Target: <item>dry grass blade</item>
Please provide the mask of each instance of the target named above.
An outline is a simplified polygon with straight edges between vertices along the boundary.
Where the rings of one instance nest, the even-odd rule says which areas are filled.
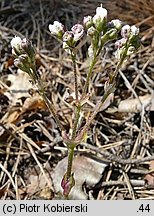
[[[0,162],[0,167],[6,174],[10,180],[12,185],[13,186],[15,191],[16,191],[16,186],[14,181],[11,175],[8,171],[9,170],[5,169],[5,168]]]
[[[9,124],[10,128],[11,128],[15,131],[13,132],[16,133],[21,137],[24,139],[22,140],[24,140],[28,143],[29,143],[38,150],[40,150],[39,146],[30,138],[24,133],[19,130],[22,129],[17,127],[13,124]]]
[[[52,186],[51,182],[49,178],[45,172],[42,165],[39,161],[32,147],[28,142],[27,145],[32,155],[39,167],[47,183],[50,189]]]

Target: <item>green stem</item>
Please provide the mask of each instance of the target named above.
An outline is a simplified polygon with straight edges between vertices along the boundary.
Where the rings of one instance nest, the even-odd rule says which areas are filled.
[[[106,41],[101,40],[101,44],[98,50],[97,51],[96,56],[99,56],[100,52],[101,54],[102,49],[105,44]]]
[[[103,47],[108,41],[113,40],[113,38],[109,38],[109,36],[110,35],[106,34],[101,38],[100,43],[101,43],[99,47],[98,45],[99,37],[96,44],[93,44],[93,46],[97,48],[96,49],[94,52],[94,57],[91,63],[89,71],[87,76],[86,83],[84,88],[83,95],[86,94],[87,90],[88,89],[90,80],[92,73],[93,68],[96,62],[96,58],[100,55],[101,52]],[[100,36],[98,33],[98,37]]]
[[[77,76],[76,63],[76,55],[73,54],[73,52],[71,52],[71,56],[73,64],[73,68],[75,81],[75,95],[77,102],[78,100],[78,85]]]
[[[43,85],[41,80],[38,76],[36,71],[35,68],[32,68],[33,72],[32,75],[33,73],[33,77],[32,77],[35,82],[36,84],[37,82],[39,93],[42,97],[48,109],[53,116],[60,130],[63,131],[64,129],[63,125],[61,123],[55,110],[53,105],[49,100],[45,93]]]
[[[97,114],[107,98],[108,98],[109,95],[114,92],[116,83],[116,79],[120,68],[122,65],[124,60],[125,60],[127,52],[129,46],[128,44],[125,50],[125,51],[121,57],[120,61],[118,63],[111,79],[110,80],[110,86],[108,87],[100,101],[97,103],[94,109],[94,111],[91,116],[87,121],[86,123],[78,135],[78,136],[83,137],[85,132],[87,132],[88,129],[93,120]]]
[[[83,92],[83,94],[84,96],[87,92],[89,85],[90,79],[92,74],[93,68],[96,62],[96,55],[94,55],[94,57],[90,65],[89,71],[87,76],[86,81]]]
[[[72,169],[72,165],[74,154],[74,149],[75,147],[73,143],[71,146],[71,147],[68,148],[68,161],[67,168],[67,172],[66,176],[67,174],[67,178],[68,180],[71,176]]]
[[[81,107],[79,105],[77,108],[76,106],[75,119],[73,127],[72,136],[72,141],[74,139],[76,135],[78,122],[79,120]]]
[[[76,63],[76,56],[72,51],[71,54],[73,65],[74,70],[75,84],[75,93],[76,101],[78,104],[78,85],[77,78]],[[77,129],[78,121],[79,120],[81,107],[78,105],[77,106],[75,112],[75,118],[73,127],[72,136],[72,140],[75,138]]]

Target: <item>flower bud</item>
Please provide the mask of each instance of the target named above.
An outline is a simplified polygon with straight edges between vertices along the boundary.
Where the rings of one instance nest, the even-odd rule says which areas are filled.
[[[24,65],[17,57],[14,61],[14,65],[22,70],[21,67],[24,67]]]
[[[84,33],[84,29],[82,25],[81,24],[78,24],[74,25],[71,29],[74,35],[73,41],[76,42],[79,40],[80,40]]]
[[[121,39],[116,41],[115,44],[115,46],[117,49],[120,48],[126,44],[127,38],[121,38]]]
[[[62,37],[64,33],[64,27],[60,22],[56,21],[54,21],[53,25],[51,24],[49,24],[49,29],[52,35],[53,35],[59,38],[60,39],[62,39]]]
[[[21,48],[27,51],[30,47],[31,49],[32,43],[31,45],[31,41],[26,38],[23,38],[21,42]]]
[[[16,58],[14,61],[14,65],[23,71],[27,72],[28,74],[29,70],[26,66],[21,60],[22,59]]]
[[[121,36],[124,38],[128,38],[130,34],[131,29],[129,25],[124,25],[121,30]]]
[[[20,56],[21,49],[21,45],[22,39],[20,37],[16,36],[11,40],[10,44],[11,42],[12,52],[12,53],[18,56],[19,54]]]
[[[108,24],[108,27],[111,28],[116,28],[118,31],[121,30],[122,26],[122,22],[118,19],[113,19],[115,20],[111,20]]]
[[[101,43],[104,44],[110,41],[111,40],[115,39],[116,38],[117,38],[118,33],[116,29],[111,29],[107,31],[101,38]]]
[[[97,30],[100,32],[103,30],[105,23],[106,25],[107,17],[107,10],[105,8],[101,7],[97,7],[96,12],[96,14],[93,18],[93,22]]]
[[[25,38],[23,40],[22,38],[21,47],[29,56],[31,60],[32,59],[33,60],[35,56],[35,51],[33,46],[32,45],[31,41]]]
[[[23,71],[24,71],[28,73],[29,73],[29,71],[31,67],[31,61],[27,54],[21,54],[19,57],[14,60],[14,65]]]
[[[117,39],[118,33],[116,29],[111,29],[107,32],[105,33],[108,35],[108,39],[111,40],[115,39],[116,37]]]
[[[66,31],[63,36],[63,42],[67,43],[68,46],[72,47],[73,45],[73,43],[74,35],[72,31]]]
[[[91,27],[87,30],[87,35],[91,37],[92,38],[95,36],[96,32],[95,26],[94,28],[93,26]]]
[[[86,16],[85,18],[84,16],[83,23],[84,27],[87,29],[88,29],[93,25],[93,21],[92,16]]]
[[[24,64],[29,64],[30,62],[29,63],[29,59],[27,55],[28,54],[23,54],[18,57],[18,58],[20,61],[21,62]]]
[[[67,174],[66,172],[61,182],[61,185],[63,189],[63,194],[64,196],[68,196],[72,188],[75,184],[74,174],[71,175],[69,179],[67,179]]]
[[[91,27],[87,30],[87,34],[91,39],[93,49],[93,55],[94,53],[94,49],[96,51],[98,49],[99,39],[99,34],[95,27],[91,26],[93,27]],[[92,55],[92,52],[90,52],[91,53]],[[89,54],[89,51],[88,52]]]
[[[129,56],[134,53],[136,49],[135,48],[134,46],[130,46],[127,51],[127,56]]]

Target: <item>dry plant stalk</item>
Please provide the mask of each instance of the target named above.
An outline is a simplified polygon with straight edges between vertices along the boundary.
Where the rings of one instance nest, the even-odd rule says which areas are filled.
[[[75,147],[81,143],[85,138],[92,122],[95,117],[110,95],[110,94],[114,92],[116,88],[116,80],[119,70],[126,59],[139,48],[140,43],[138,37],[139,29],[135,26],[124,25],[120,20],[116,19],[109,22],[107,20],[107,10],[101,6],[96,8],[96,13],[93,17],[89,16],[84,17],[82,24],[77,24],[72,27],[70,31],[66,30],[64,26],[60,22],[56,21],[52,24],[49,25],[49,29],[52,35],[62,41],[64,49],[70,54],[72,61],[74,72],[74,95],[69,95],[65,100],[72,105],[74,112],[73,127],[69,129],[71,131],[68,135],[57,114],[54,106],[47,96],[41,79],[37,72],[35,62],[35,50],[31,43],[28,39],[17,37],[13,38],[11,42],[12,52],[15,57],[14,64],[19,68],[29,74],[33,82],[37,88],[45,103],[49,110],[52,114],[61,132],[62,138],[68,149],[68,164],[66,172],[63,177],[61,184],[63,191],[63,196],[67,199],[70,192],[75,183],[74,175],[72,172],[72,164]],[[79,124],[80,115],[83,107],[89,99],[91,95],[90,96],[89,84],[93,75],[93,69],[100,55],[103,48],[109,41],[117,39],[120,31],[121,33],[121,38],[115,42],[116,50],[117,65],[115,71],[110,75],[108,80],[105,84],[104,90],[104,94],[100,100],[95,105],[94,111],[88,119],[82,129]],[[90,41],[90,45],[87,51],[90,60],[89,71],[88,69],[86,80],[82,92],[79,91],[76,67],[76,57],[78,49],[78,44],[81,44],[85,37],[88,37]]]

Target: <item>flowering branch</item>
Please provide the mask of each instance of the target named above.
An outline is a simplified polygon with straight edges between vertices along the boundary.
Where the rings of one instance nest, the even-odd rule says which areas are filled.
[[[35,50],[30,41],[27,39],[26,38],[22,39],[20,37],[16,37],[11,40],[12,52],[12,53],[15,57],[14,64],[20,69],[28,73],[34,83],[37,86],[39,94],[41,95],[48,109],[53,116],[60,130],[64,130],[64,128],[59,119],[54,107],[53,108],[53,104],[51,103],[46,95],[42,82],[36,70],[35,61]]]

